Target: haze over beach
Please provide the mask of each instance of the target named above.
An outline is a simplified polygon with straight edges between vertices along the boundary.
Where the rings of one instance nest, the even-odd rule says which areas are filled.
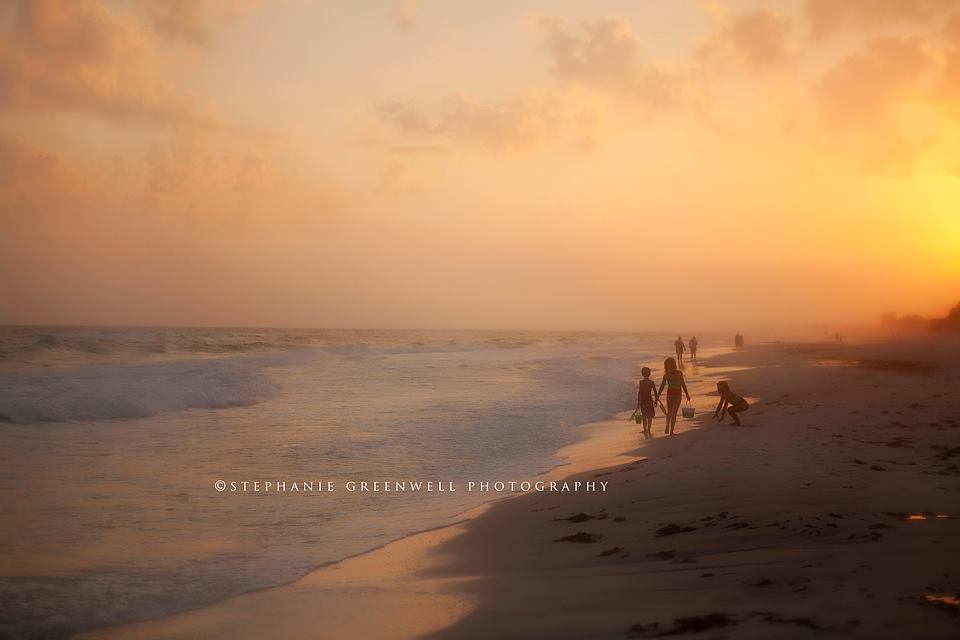
[[[750,638],[956,638],[960,619],[960,0],[548,0],[476,2],[436,0],[9,0],[0,14],[0,639],[177,639]]]

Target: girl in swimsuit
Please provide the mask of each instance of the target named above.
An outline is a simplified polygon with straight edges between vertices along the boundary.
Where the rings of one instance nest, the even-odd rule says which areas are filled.
[[[725,414],[729,413],[735,426],[741,424],[737,414],[748,409],[749,405],[744,398],[732,392],[727,381],[719,381],[716,386],[720,396],[720,401],[715,411],[714,418],[718,418],[719,413],[719,420],[723,421]]]
[[[654,395],[656,388],[654,382],[650,380],[651,370],[647,367],[642,367],[641,372],[642,377],[639,382],[638,389],[638,393],[637,412],[642,415],[643,434],[646,439],[652,437],[651,428],[654,415]]]
[[[679,369],[676,360],[669,356],[664,362],[665,371],[662,382],[657,393],[658,402],[665,386],[667,387],[667,405],[665,433],[674,435],[677,418],[683,395],[690,401],[690,395],[686,386],[683,374]]]

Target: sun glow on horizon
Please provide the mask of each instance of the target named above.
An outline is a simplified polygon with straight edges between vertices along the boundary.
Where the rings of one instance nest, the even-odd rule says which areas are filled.
[[[0,8],[0,68],[7,69],[0,106],[0,286],[0,323],[45,323],[618,329],[661,328],[698,320],[717,327],[786,323],[874,323],[884,311],[940,315],[960,297],[960,124],[960,19],[945,7],[911,13],[853,1],[840,10],[820,0],[647,3],[509,3],[481,8],[470,3],[420,2],[399,13],[393,1],[313,4],[294,0],[204,0],[179,13],[159,0],[19,0]]]

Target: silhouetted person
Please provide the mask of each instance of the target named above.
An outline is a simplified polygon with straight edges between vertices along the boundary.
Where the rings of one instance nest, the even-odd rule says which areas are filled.
[[[698,344],[698,339],[694,336],[689,340],[689,345],[690,357],[691,361],[695,361],[696,359]]]
[[[641,370],[641,379],[638,386],[637,408],[637,412],[642,415],[642,423],[643,435],[646,437],[652,437],[652,422],[655,412],[655,400],[656,386],[650,378],[651,373],[651,369],[644,366]]]
[[[664,362],[664,376],[655,398],[658,402],[665,386],[667,386],[667,404],[665,432],[673,436],[678,413],[682,400],[682,395],[685,394],[688,401],[690,401],[690,395],[683,376],[674,358],[668,357]]]
[[[741,424],[737,414],[746,411],[750,406],[744,398],[732,392],[727,381],[719,381],[716,386],[720,396],[720,400],[714,414],[714,418],[718,418],[722,422],[727,412],[731,417],[735,426]]]
[[[681,336],[678,337],[674,344],[677,357],[677,359],[682,366],[683,360],[683,355],[685,348],[684,343]]]

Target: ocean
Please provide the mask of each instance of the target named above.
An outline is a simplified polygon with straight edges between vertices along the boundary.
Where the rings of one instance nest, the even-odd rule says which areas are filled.
[[[381,546],[406,534],[456,522],[464,512],[497,495],[463,491],[349,493],[341,489],[345,481],[405,481],[534,480],[560,463],[555,452],[585,436],[583,425],[628,409],[635,403],[634,386],[641,363],[670,354],[674,337],[666,334],[238,329],[0,327],[0,637],[49,637],[162,616],[211,603],[245,592],[293,581],[311,569]],[[216,491],[216,481],[334,482],[336,492]]]

